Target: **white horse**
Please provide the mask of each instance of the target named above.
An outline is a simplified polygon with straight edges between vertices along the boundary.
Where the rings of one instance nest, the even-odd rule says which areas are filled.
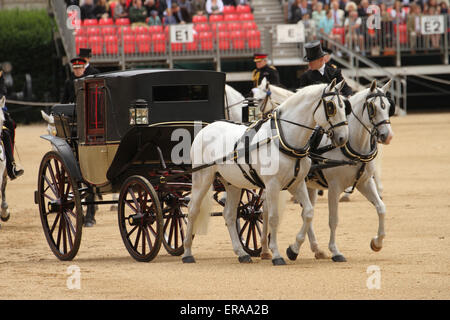
[[[273,161],[268,165],[277,164],[276,170],[266,170],[262,158],[251,162],[255,174],[251,175],[252,179],[244,178],[244,172],[248,177],[251,173],[246,171],[250,166],[242,161],[242,157],[238,157],[236,150],[241,154],[243,143],[238,143],[244,135],[249,133],[248,127],[221,121],[215,122],[202,129],[195,138],[191,148],[191,157],[194,170],[192,174],[192,195],[189,205],[188,223],[184,246],[183,263],[195,263],[192,253],[192,236],[209,218],[209,202],[212,198],[206,195],[217,174],[225,187],[227,194],[227,199],[223,214],[231,238],[234,251],[238,256],[241,263],[251,262],[250,256],[244,251],[235,226],[238,206],[242,189],[253,189],[256,184],[265,186],[268,217],[264,218],[271,227],[270,248],[273,255],[273,265],[284,265],[285,263],[278,250],[277,239],[278,215],[278,203],[280,191],[286,187],[302,204],[304,209],[303,224],[292,247],[299,251],[313,218],[313,209],[308,196],[305,179],[310,167],[311,161],[308,157],[308,141],[315,124],[325,127],[332,137],[333,145],[340,146],[346,143],[348,136],[346,117],[342,97],[338,94],[344,83],[333,81],[330,85],[322,84],[307,87],[299,91],[277,108],[272,117],[260,122],[260,128],[250,135],[248,153],[251,159],[257,159],[257,156],[270,154],[270,158],[279,160]],[[225,155],[232,155],[241,167],[241,170],[235,161],[215,161]],[[219,152],[214,152],[214,148],[219,148]],[[253,148],[258,143],[258,149]]]
[[[10,214],[6,200],[5,192],[6,190],[7,181],[6,160],[5,150],[2,142],[0,148],[0,174],[1,196],[1,214],[0,216],[1,220],[5,222],[9,220]],[[3,126],[5,119],[3,108],[6,102],[6,98],[3,96],[0,100],[0,135],[3,128]]]
[[[373,177],[375,169],[375,159],[377,148],[377,142],[388,145],[393,137],[393,132],[389,121],[390,113],[390,108],[394,108],[385,95],[391,85],[391,81],[382,87],[378,89],[374,80],[370,87],[361,91],[349,98],[352,108],[352,112],[348,118],[349,140],[343,149],[335,148],[322,154],[325,158],[337,160],[356,160],[357,166],[341,166],[332,168],[322,169],[323,175],[328,185],[328,200],[330,235],[329,248],[334,262],[345,262],[345,258],[338,249],[336,243],[336,231],[338,220],[338,210],[339,196],[347,187],[355,185],[358,190],[375,206],[379,219],[379,224],[377,236],[371,240],[370,247],[375,251],[381,250],[385,236],[384,223],[386,208],[377,191]],[[319,248],[311,225],[308,232],[311,249],[315,254],[316,258],[326,258],[325,254]],[[317,198],[317,189],[325,189],[313,179],[307,182],[309,196],[313,206]],[[292,260],[296,260],[298,253],[292,248],[287,248],[287,255]],[[324,136],[318,148],[330,145],[330,140]],[[268,253],[268,249],[263,240],[262,253]],[[267,230],[263,229],[266,233],[261,234],[263,238],[267,237]]]
[[[282,88],[276,86],[271,84],[264,77],[260,85],[257,87],[252,89],[254,99],[259,100],[259,109],[263,108],[262,112],[265,113],[269,112],[278,105],[279,105],[283,102],[295,92]],[[382,198],[383,187],[381,179],[381,169],[382,147],[383,146],[379,145],[377,158],[375,159],[375,163],[374,178],[377,188],[378,193]],[[340,201],[350,201],[350,192],[346,192],[341,198]],[[347,190],[350,191],[350,188]]]

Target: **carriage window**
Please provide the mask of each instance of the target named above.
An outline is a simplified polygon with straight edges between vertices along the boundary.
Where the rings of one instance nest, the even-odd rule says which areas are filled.
[[[208,85],[173,85],[169,86],[153,86],[153,101],[157,102],[180,101],[191,101],[208,100]]]
[[[86,143],[95,143],[105,141],[105,93],[103,87],[102,89],[103,83],[101,82],[91,82],[87,84],[87,91],[86,116]]]

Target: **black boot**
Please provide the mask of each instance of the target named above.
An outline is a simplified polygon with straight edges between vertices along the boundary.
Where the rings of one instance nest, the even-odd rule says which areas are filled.
[[[24,170],[22,169],[17,169],[16,166],[15,162],[11,162],[10,164],[7,160],[7,173],[11,180],[13,180],[20,176],[24,174]]]
[[[86,227],[92,227],[96,224],[95,215],[95,205],[91,204],[90,204],[88,205],[87,206],[87,212],[85,216],[84,225]],[[94,194],[90,193],[86,198],[86,201],[89,202],[93,202],[94,200]]]

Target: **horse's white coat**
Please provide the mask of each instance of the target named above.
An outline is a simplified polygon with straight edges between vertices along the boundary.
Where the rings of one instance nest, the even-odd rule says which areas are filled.
[[[198,219],[209,218],[209,214],[201,214],[200,205],[218,173],[227,193],[227,199],[223,214],[232,241],[234,252],[240,257],[247,256],[241,245],[235,226],[238,205],[242,188],[251,189],[256,187],[245,179],[237,165],[232,163],[226,164],[215,164],[201,170],[192,173],[192,196],[189,205],[189,210],[187,230],[184,242],[184,250],[183,258],[193,257],[191,252],[193,228],[198,223]],[[266,193],[267,219],[271,232],[270,242],[269,246],[273,254],[274,261],[282,260],[277,244],[278,210],[279,193],[290,181],[293,177],[296,159],[279,152],[278,148],[273,148],[273,142],[252,151],[251,158],[256,160],[259,154],[268,154],[269,147],[275,149],[278,157],[278,170],[270,174],[261,174],[265,170],[260,160],[252,165],[266,186]],[[191,148],[191,157],[194,168],[203,164],[211,163],[223,156],[232,153],[235,142],[239,140],[247,128],[246,126],[222,122],[216,122],[207,126],[199,132],[195,138]],[[321,101],[323,93],[332,91],[336,87],[339,91],[343,85],[343,81],[337,85],[333,81],[330,85],[321,84],[308,87],[300,90],[278,107],[281,112],[280,117],[312,128],[317,124],[323,126],[326,130],[329,127]],[[303,225],[292,248],[298,252],[311,223],[313,215],[313,209],[308,196],[304,178],[309,170],[311,162],[307,156],[300,160],[300,168],[296,181],[290,186],[289,190],[302,204],[304,211]],[[312,132],[305,128],[282,122],[282,126],[285,136],[285,141],[297,149],[305,146]],[[269,121],[266,121],[250,142],[251,145],[273,136]],[[348,137],[348,126],[342,126],[334,129],[333,141],[338,145],[344,144]],[[346,119],[344,108],[337,107],[337,114],[329,119],[334,125]],[[323,99],[332,100],[338,105],[336,99],[343,99],[337,95]],[[212,152],[210,147],[218,147],[223,152],[220,154]],[[224,143],[225,138],[233,143]],[[248,170],[247,164],[244,168]],[[314,112],[317,106],[318,110]]]
[[[6,165],[6,158],[5,151],[3,145],[1,145],[0,154],[1,152],[0,159],[0,175],[1,197],[2,198],[1,205],[1,217],[6,220],[10,214],[8,209],[8,205],[6,201],[5,192],[7,180]],[[3,131],[3,126],[5,119],[3,108],[6,102],[6,98],[3,96],[0,100],[0,135],[2,129]]]

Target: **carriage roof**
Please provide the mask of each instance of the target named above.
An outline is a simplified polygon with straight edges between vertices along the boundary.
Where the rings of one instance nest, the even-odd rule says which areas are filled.
[[[76,102],[78,130],[80,141],[88,141],[88,129],[99,124],[90,122],[90,118],[103,120],[104,131],[104,141],[119,141],[131,127],[129,123],[129,107],[138,99],[143,99],[147,101],[149,110],[149,124],[172,121],[198,121],[210,122],[225,118],[224,105],[225,74],[221,72],[193,70],[145,69],[138,69],[92,75],[76,81],[75,88],[78,93]]]

